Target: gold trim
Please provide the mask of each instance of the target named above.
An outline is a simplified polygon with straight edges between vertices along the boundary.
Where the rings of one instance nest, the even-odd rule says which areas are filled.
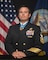
[[[44,51],[40,51],[42,52],[38,53],[38,56],[42,56],[46,55],[46,52]]]
[[[31,47],[33,48],[31,48],[26,51],[30,51],[35,53],[39,53],[41,50],[42,49]]]

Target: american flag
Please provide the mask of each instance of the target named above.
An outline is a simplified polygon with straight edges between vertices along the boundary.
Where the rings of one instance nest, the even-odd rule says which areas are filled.
[[[0,55],[4,55],[7,54],[7,50],[6,52],[4,44],[5,40],[5,39],[7,35],[8,30],[11,25],[18,24],[19,22],[18,17],[17,19],[15,7],[12,2],[12,0],[0,0]]]

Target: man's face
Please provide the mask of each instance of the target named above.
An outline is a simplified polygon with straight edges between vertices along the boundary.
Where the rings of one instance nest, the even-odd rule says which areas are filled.
[[[29,9],[26,7],[22,7],[19,9],[19,13],[18,16],[21,21],[28,21],[31,15],[29,12]]]

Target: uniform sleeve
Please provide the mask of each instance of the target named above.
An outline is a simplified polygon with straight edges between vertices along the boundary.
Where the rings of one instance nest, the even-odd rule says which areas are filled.
[[[33,52],[29,51],[25,51],[24,53],[25,53],[27,57],[32,56],[37,56],[37,54]]]
[[[35,47],[42,50],[43,49],[43,45],[40,41],[40,37],[41,31],[39,25],[36,29],[35,33],[34,42]]]
[[[6,38],[5,41],[4,45],[5,43],[5,48],[9,54],[13,54],[11,53],[15,51],[15,50],[12,45],[12,38],[13,40],[12,35],[12,28],[10,27]]]

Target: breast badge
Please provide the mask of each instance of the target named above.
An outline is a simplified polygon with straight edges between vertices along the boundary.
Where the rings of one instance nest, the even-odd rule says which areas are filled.
[[[30,29],[26,31],[26,35],[28,38],[32,38],[34,34],[34,29],[32,28],[28,28]]]

